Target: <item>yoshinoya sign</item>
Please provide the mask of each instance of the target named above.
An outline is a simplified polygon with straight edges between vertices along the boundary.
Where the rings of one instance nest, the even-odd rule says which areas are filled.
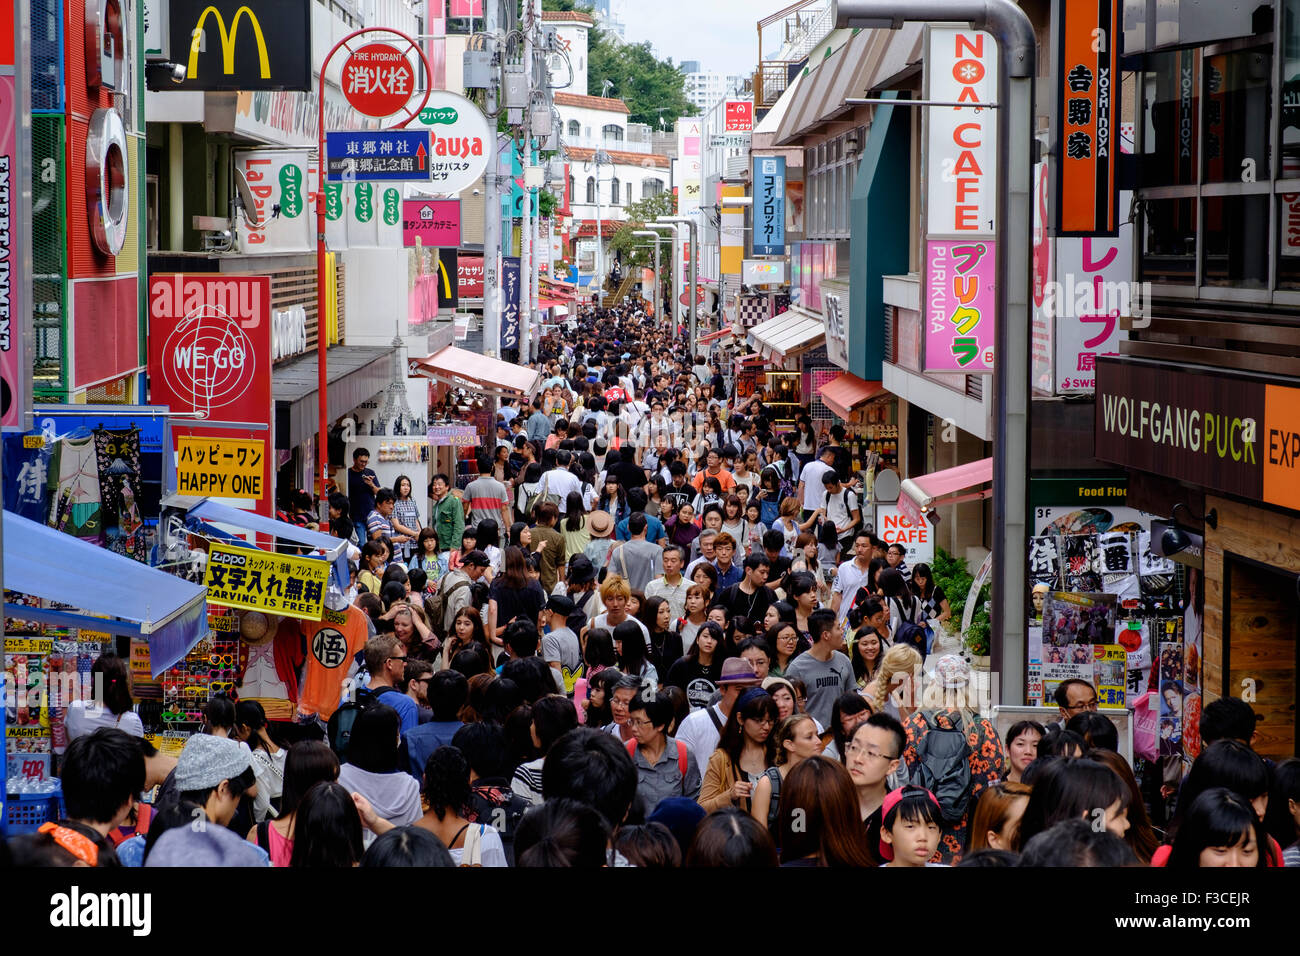
[[[312,90],[311,32],[311,0],[170,0],[169,29],[171,55],[185,70],[184,81],[170,89],[191,90]]]
[[[427,103],[407,128],[427,130],[430,137],[430,185],[442,195],[455,195],[474,184],[485,173],[496,135],[481,111],[466,98],[443,90],[430,91]]]
[[[1056,161],[1057,181],[1056,202],[1058,235],[1114,235],[1118,227],[1116,130],[1118,118],[1118,77],[1120,14],[1120,0],[1077,0],[1060,6],[1060,48],[1057,60],[1057,138],[1062,147]]]

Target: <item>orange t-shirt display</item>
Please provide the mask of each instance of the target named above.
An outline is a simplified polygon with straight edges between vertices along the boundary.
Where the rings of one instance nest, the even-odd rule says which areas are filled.
[[[300,626],[306,647],[306,667],[298,703],[299,713],[305,715],[315,714],[327,721],[339,704],[343,683],[349,672],[356,653],[364,648],[368,635],[364,612],[353,606],[342,612],[326,610],[322,621],[301,621]]]

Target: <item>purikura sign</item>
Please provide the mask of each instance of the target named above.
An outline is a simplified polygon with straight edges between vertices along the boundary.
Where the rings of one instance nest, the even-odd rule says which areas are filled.
[[[926,371],[976,373],[992,371],[994,358],[995,284],[995,242],[990,239],[959,241],[930,239],[926,244],[926,294],[924,367]]]

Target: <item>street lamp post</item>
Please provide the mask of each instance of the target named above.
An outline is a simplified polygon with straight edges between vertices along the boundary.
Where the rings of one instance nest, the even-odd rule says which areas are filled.
[[[603,306],[604,278],[602,240],[602,233],[603,229],[602,216],[600,168],[602,164],[613,166],[612,159],[603,148],[597,148],[593,156],[593,160],[596,165],[595,190],[597,213],[596,240],[596,259],[597,307]]]
[[[677,311],[679,298],[681,294],[681,276],[679,248],[680,227],[668,223],[646,223],[647,229],[658,230],[668,229],[672,230],[672,236],[661,241],[671,242],[672,281],[670,292],[670,307],[665,318],[669,325],[671,333],[675,334],[677,327]]]
[[[654,271],[654,282],[655,298],[652,303],[654,310],[653,314],[659,317],[661,310],[661,271],[660,244],[666,240],[656,231],[649,229],[633,231],[632,235],[653,238],[655,260]]]
[[[690,248],[689,257],[689,314],[688,347],[692,360],[695,355],[697,335],[698,301],[698,291],[697,226],[694,220],[685,217],[660,216],[656,222],[667,224],[680,224],[688,227]]]
[[[837,0],[834,16],[837,27],[900,29],[905,21],[962,22],[993,35],[999,47],[997,149],[998,176],[996,203],[998,241],[995,250],[997,273],[995,322],[993,519],[994,525],[991,618],[991,664],[993,673],[1001,676],[1001,703],[1023,704],[1026,642],[1024,605],[1027,537],[1027,459],[1030,368],[1032,227],[1036,46],[1032,22],[1012,0]]]

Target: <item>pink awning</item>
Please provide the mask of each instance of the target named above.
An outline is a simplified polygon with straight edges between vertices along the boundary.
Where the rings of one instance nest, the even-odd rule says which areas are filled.
[[[727,325],[715,331],[699,336],[698,341],[699,344],[709,344],[733,333],[733,326]]]
[[[445,384],[487,394],[530,397],[536,392],[542,375],[536,370],[506,362],[453,346],[449,346],[426,358],[414,361],[412,370]]]
[[[898,503],[900,510],[914,523],[919,523],[924,513],[940,505],[951,504],[984,497],[987,493],[983,490],[959,497],[958,492],[993,482],[993,461],[991,457],[916,478],[905,479],[902,483]]]
[[[887,393],[881,382],[861,380],[858,376],[846,372],[818,387],[817,391],[823,403],[842,419],[848,420],[861,408],[876,398]]]

